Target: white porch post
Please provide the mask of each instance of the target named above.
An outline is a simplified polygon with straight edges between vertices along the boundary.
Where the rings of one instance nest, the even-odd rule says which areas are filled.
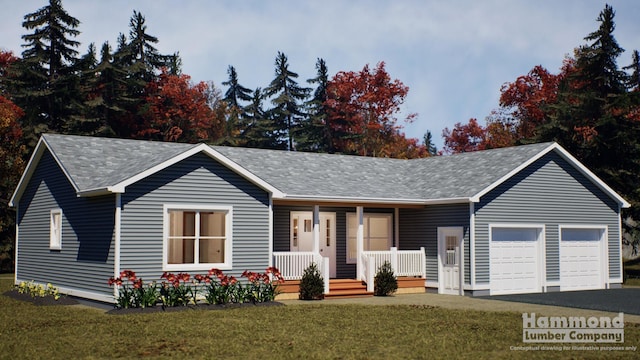
[[[400,248],[399,243],[399,208],[395,208],[394,215],[394,245],[396,248]]]
[[[314,205],[313,210],[313,252],[315,253],[319,253],[320,251],[320,218],[319,205]],[[322,264],[316,264],[319,266]]]
[[[120,263],[121,259],[120,255],[121,247],[121,216],[122,206],[121,193],[116,193],[115,196],[114,235],[114,278],[118,278],[120,275]],[[119,296],[119,286],[114,286],[114,299],[117,299]]]
[[[356,261],[357,265],[357,277],[359,277],[362,273],[363,268],[363,264],[361,259],[363,251],[364,226],[364,221],[363,208],[362,206],[356,206],[356,215],[358,223],[357,231],[356,235],[357,257]]]

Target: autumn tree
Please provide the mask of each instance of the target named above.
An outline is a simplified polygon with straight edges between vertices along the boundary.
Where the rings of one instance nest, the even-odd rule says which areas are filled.
[[[24,168],[24,157],[26,150],[22,142],[22,130],[18,120],[24,115],[23,111],[9,99],[6,84],[6,78],[10,72],[10,68],[18,59],[10,52],[0,51],[0,171],[0,217],[0,271],[12,269],[15,238],[15,211],[7,205]]]
[[[224,119],[215,118],[213,110],[210,106],[210,94],[208,84],[204,82],[193,85],[188,75],[170,75],[167,70],[163,70],[158,79],[149,83],[146,92],[147,110],[142,113],[145,126],[134,135],[138,138],[155,139],[164,141],[185,142],[193,143],[203,141],[213,142],[222,136]]]
[[[485,139],[486,135],[486,129],[479,124],[475,118],[471,118],[467,124],[463,124],[458,121],[451,130],[447,127],[443,130],[442,134],[444,141],[443,153],[451,154],[484,150],[486,147]]]
[[[284,140],[281,144],[277,144],[276,148],[285,148],[289,150],[294,150],[296,145],[296,137],[300,127],[300,123],[305,116],[302,104],[308,96],[309,89],[298,85],[296,80],[299,75],[289,69],[288,59],[284,53],[278,52],[275,62],[275,77],[271,82],[264,90],[264,96],[270,99],[274,107],[269,110],[269,117],[274,121],[274,125],[277,133]]]
[[[360,72],[343,71],[336,74],[329,83],[327,87],[327,119],[331,133],[331,141],[330,152],[337,152],[367,156],[388,157],[393,157],[397,155],[398,147],[393,142],[401,141],[405,135],[401,135],[402,126],[398,124],[396,116],[410,89],[399,80],[392,80],[385,68],[385,63],[380,61],[374,69],[370,69],[367,64]],[[405,122],[410,122],[416,115],[412,114],[406,117]]]

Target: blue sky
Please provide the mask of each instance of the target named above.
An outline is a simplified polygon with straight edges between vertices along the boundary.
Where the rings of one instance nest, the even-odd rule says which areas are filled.
[[[250,88],[265,87],[273,77],[275,56],[279,50],[288,56],[291,70],[298,73],[301,85],[315,75],[316,58],[324,58],[332,75],[339,71],[359,71],[365,65],[385,61],[388,73],[411,88],[400,117],[417,112],[417,119],[404,127],[408,136],[419,138],[428,130],[432,131],[437,147],[442,147],[441,130],[474,117],[482,123],[491,110],[497,108],[501,85],[514,80],[539,64],[556,73],[565,55],[571,55],[574,48],[585,43],[583,38],[598,27],[596,19],[606,2],[598,0],[460,0],[438,1],[425,0],[353,1],[326,0],[318,1],[272,0],[219,1],[117,0],[103,1],[63,0],[63,5],[70,14],[80,20],[80,54],[94,41],[98,49],[105,40],[114,46],[119,32],[128,33],[129,18],[135,8],[147,18],[148,33],[159,38],[158,48],[163,54],[179,51],[183,61],[183,72],[192,76],[193,81],[211,81],[223,90],[221,83],[227,79],[227,67],[233,64],[238,72],[240,83]],[[640,2],[633,0],[608,0],[616,12],[616,37],[620,45],[627,50],[619,60],[620,67],[630,64],[630,52],[640,48]],[[0,48],[20,54],[24,29],[20,26],[24,15],[46,5],[46,0],[24,0],[4,4],[0,17]]]

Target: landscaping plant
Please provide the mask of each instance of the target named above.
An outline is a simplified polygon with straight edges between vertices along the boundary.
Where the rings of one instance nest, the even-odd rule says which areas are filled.
[[[316,264],[312,263],[310,266],[305,269],[299,286],[299,299],[304,300],[319,300],[324,299],[324,280]]]
[[[130,270],[123,270],[118,278],[111,277],[108,281],[109,286],[115,286],[119,287],[118,296],[115,304],[117,308],[143,308],[155,306],[158,300],[157,284],[151,283],[145,286],[142,278],[138,278],[134,272]]]
[[[15,286],[17,291],[22,294],[27,294],[34,298],[39,297],[45,297],[50,296],[54,298],[54,300],[58,300],[61,295],[56,287],[49,283],[45,286],[41,284],[36,284],[35,281],[26,282],[22,281],[17,285]]]
[[[374,296],[387,296],[393,293],[397,290],[398,286],[397,279],[389,262],[385,261],[379,268],[374,279]]]

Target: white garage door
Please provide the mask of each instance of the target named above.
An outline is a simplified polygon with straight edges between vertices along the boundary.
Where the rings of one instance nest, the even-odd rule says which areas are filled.
[[[541,291],[540,279],[541,269],[539,250],[541,228],[521,228],[491,227],[490,262],[490,293],[494,295],[539,292]]]
[[[560,253],[560,277],[561,281],[560,285],[561,291],[600,289],[604,288],[603,267],[603,248],[604,228],[561,228]]]

